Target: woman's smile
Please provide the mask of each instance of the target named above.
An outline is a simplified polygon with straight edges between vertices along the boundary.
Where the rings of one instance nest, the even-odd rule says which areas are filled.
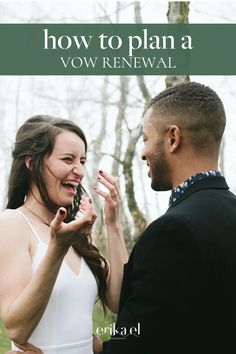
[[[79,186],[85,174],[84,167],[86,158],[85,145],[81,138],[73,132],[64,131],[57,135],[52,153],[45,160],[44,180],[50,200],[56,205],[67,206],[73,203],[74,198],[77,194]]]
[[[79,182],[71,180],[66,180],[61,183],[63,188],[65,188],[66,191],[73,195],[76,195],[79,184]]]

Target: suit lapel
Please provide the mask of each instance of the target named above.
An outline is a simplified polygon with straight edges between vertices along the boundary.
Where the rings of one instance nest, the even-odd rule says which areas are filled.
[[[168,209],[169,210],[173,208],[174,207],[192,194],[201,190],[208,189],[229,189],[224,177],[220,176],[216,176],[218,177],[213,177],[205,178],[196,182],[187,189],[183,194],[183,195],[178,198]]]

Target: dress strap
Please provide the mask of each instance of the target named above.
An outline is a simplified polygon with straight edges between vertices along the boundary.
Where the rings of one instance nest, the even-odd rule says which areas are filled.
[[[27,217],[24,213],[19,210],[15,209],[15,211],[22,215],[26,221],[34,235],[37,240],[37,241],[41,243],[42,242],[39,237],[37,233]]]

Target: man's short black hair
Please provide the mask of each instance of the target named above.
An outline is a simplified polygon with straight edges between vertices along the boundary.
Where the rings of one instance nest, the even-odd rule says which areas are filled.
[[[215,147],[219,148],[224,131],[226,122],[225,111],[221,100],[214,90],[207,86],[196,82],[186,82],[164,90],[151,100],[148,107],[153,109],[153,120],[158,119],[158,122],[165,122],[178,125],[180,129],[185,130],[193,147],[200,152],[206,151],[213,147],[212,143]]]

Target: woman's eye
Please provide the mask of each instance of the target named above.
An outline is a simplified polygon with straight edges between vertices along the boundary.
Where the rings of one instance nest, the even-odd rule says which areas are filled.
[[[80,161],[81,165],[84,165],[86,161],[87,160],[82,160]]]
[[[72,162],[72,158],[70,157],[65,157],[61,160],[68,162]]]

